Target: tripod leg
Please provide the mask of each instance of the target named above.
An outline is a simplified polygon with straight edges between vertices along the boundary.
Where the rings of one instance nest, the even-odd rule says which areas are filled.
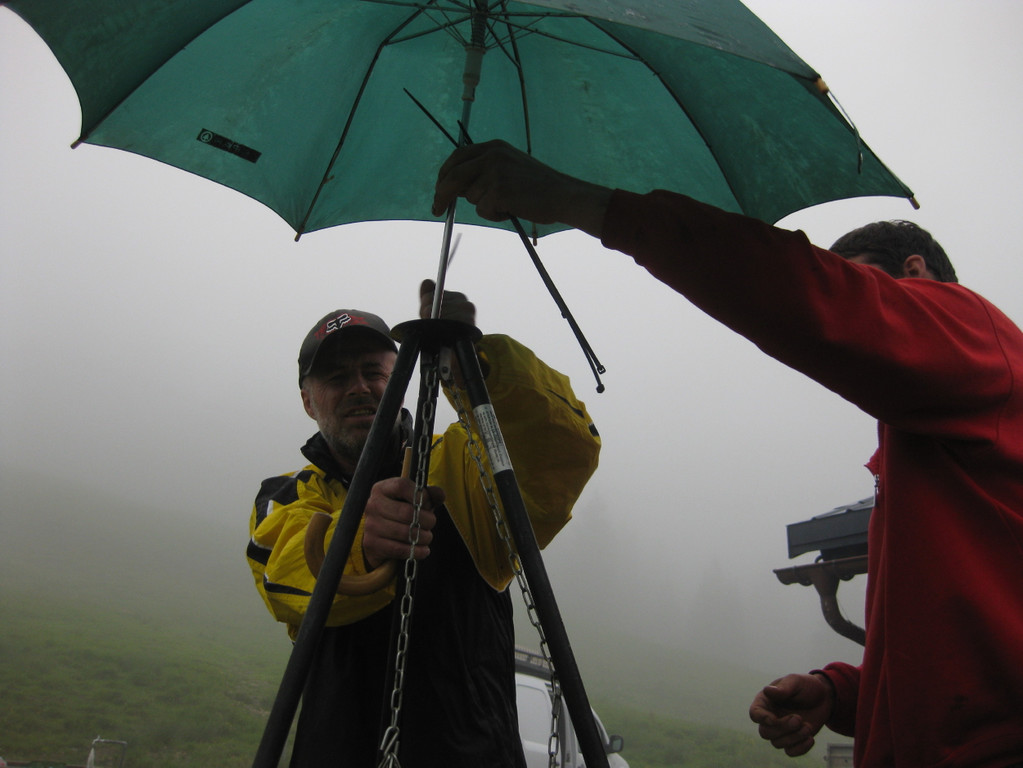
[[[390,765],[392,759],[396,760],[400,730],[401,700],[411,623],[411,606],[415,603],[416,575],[416,564],[407,560],[399,570],[396,585],[388,647],[393,651],[393,664],[389,665],[385,674],[383,691],[392,693],[384,698],[378,733],[381,737],[377,755],[376,766]],[[434,321],[414,322],[400,325],[397,331],[404,345],[411,338],[416,338],[420,346],[420,387],[411,447],[410,469],[419,490],[426,487],[428,480],[431,446],[434,427],[438,394],[437,351],[435,345],[428,338],[423,344],[421,334]]]
[[[400,346],[395,365],[348,491],[334,535],[326,554],[269,717],[252,768],[277,768],[312,663],[315,650],[326,621],[334,595],[350,553],[357,529],[390,439],[392,426],[397,418],[419,351],[419,338],[413,335]]]
[[[609,768],[603,741],[598,731],[584,687],[525,506],[483,378],[475,348],[469,340],[460,339],[455,342],[455,350],[471,405],[493,470],[494,480],[504,508],[506,521],[534,599],[536,610],[548,642],[551,656],[586,764],[591,768]]]

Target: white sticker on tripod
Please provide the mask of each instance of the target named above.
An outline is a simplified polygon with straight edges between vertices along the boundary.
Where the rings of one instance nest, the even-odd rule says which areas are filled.
[[[507,470],[511,470],[512,466],[508,452],[498,425],[497,417],[491,404],[478,405],[474,410],[475,419],[489,457],[492,470],[494,474]]]

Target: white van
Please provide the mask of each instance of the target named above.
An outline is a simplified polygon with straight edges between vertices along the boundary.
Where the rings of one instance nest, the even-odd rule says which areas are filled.
[[[547,768],[549,764],[549,744],[551,728],[552,695],[550,688],[550,671],[542,656],[526,649],[516,648],[517,705],[520,731],[527,768]],[[559,725],[559,746],[558,767],[563,768],[582,768],[585,764],[567,708],[563,703]],[[619,753],[623,747],[623,738],[618,735],[608,735],[598,715],[593,711],[593,716],[603,743],[610,768],[628,768],[628,763]]]

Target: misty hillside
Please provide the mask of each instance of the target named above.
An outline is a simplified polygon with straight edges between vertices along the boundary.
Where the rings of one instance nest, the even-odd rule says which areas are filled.
[[[285,633],[278,629],[254,589],[245,560],[248,500],[239,500],[238,509],[216,510],[204,509],[202,499],[190,496],[188,477],[180,478],[180,498],[118,498],[116,467],[93,488],[64,485],[54,477],[3,468],[0,486],[0,575],[5,585],[23,585],[35,592],[76,600],[87,606],[107,607],[145,622],[158,618],[185,624],[202,637],[216,643],[234,644],[242,636],[255,648],[273,644],[286,654],[289,644]]]
[[[244,558],[247,499],[234,510],[201,510],[201,500],[188,497],[188,478],[181,478],[181,499],[124,499],[101,489],[65,486],[36,474],[4,469],[0,502],[0,678],[0,754],[12,760],[12,739],[41,749],[49,738],[67,754],[84,753],[92,737],[145,739],[152,748],[173,750],[176,741],[204,744],[216,734],[230,733],[241,765],[249,765],[291,646],[283,629],[272,620],[256,594]],[[737,742],[750,746],[753,730],[745,715],[751,693],[765,682],[763,673],[637,639],[615,622],[611,608],[607,615],[592,615],[567,625],[589,695],[610,729],[626,735],[627,755],[633,762],[641,746],[630,739],[625,724],[632,722],[635,731],[659,718],[672,723],[690,722],[738,732]],[[760,765],[773,765],[777,754],[766,745],[754,744]],[[529,626],[520,630],[520,642],[533,645]],[[103,480],[116,490],[116,471]]]

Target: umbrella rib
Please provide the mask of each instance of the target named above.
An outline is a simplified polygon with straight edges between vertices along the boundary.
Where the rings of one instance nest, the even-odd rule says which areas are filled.
[[[499,44],[501,49],[512,61],[515,67],[519,81],[525,134],[526,138],[526,152],[532,156],[532,139],[529,106],[523,68],[517,41],[515,27],[505,18],[504,22],[508,29],[508,42],[511,48],[511,53],[504,51],[504,46]],[[506,3],[502,3],[502,7],[506,7]],[[495,34],[495,40],[499,39]]]
[[[643,64],[660,82],[696,131],[719,167],[721,167],[717,153],[712,143],[707,138],[702,129],[673,89],[662,77],[660,73],[656,70],[639,54],[623,41],[592,19],[587,17],[588,21],[623,48],[631,53],[633,58]],[[730,179],[722,173],[723,178],[734,200],[739,201],[736,191]]]
[[[295,241],[299,239],[304,232],[309,219],[315,207],[323,188],[332,177],[332,172],[348,134],[372,73],[383,49],[389,44],[394,36],[424,12],[425,8],[417,7],[416,11],[396,26],[389,35],[384,38],[378,46],[365,72],[335,149],[305,213],[296,230]]]
[[[464,44],[465,40],[453,28],[465,22],[469,19],[468,15],[456,18],[446,18],[443,23],[438,22],[436,26],[402,37],[397,37],[389,40],[386,44],[393,45],[422,37],[440,31],[445,31],[452,35],[455,39]],[[426,9],[422,9],[422,13],[428,16]]]
[[[83,122],[81,134],[70,146],[76,149],[82,142],[87,142],[90,135],[114,112],[122,106],[149,78],[153,74],[178,53],[177,49],[171,56],[166,58],[157,66],[146,74],[119,99],[117,103],[112,106],[101,116],[96,119],[90,127],[84,126],[84,111],[82,111]],[[220,16],[209,23],[199,33],[192,36],[192,40],[198,37],[243,6],[248,4],[252,0],[243,0],[234,7],[226,11]]]
[[[422,11],[432,8],[442,11],[449,10],[442,7],[436,2],[411,2],[403,0],[362,0],[365,2],[370,2],[378,4],[412,8]],[[469,6],[464,3],[452,2],[452,8],[465,12],[469,12]]]
[[[516,25],[511,23],[506,15],[502,15],[501,20],[507,28],[507,33],[506,40],[496,33],[493,22],[488,22],[488,27],[494,40],[494,46],[501,51],[512,64],[521,72],[521,61],[517,51],[517,42],[515,38],[516,29],[528,34],[536,31],[525,25]],[[505,41],[512,46],[513,50],[510,54],[506,49]],[[541,18],[537,17],[533,19],[533,23],[538,23]]]
[[[502,10],[497,16],[508,26],[509,30],[516,29],[522,33],[535,34],[559,42],[613,56],[625,58],[637,58],[634,53],[628,55],[621,52],[582,43],[537,29],[534,25],[547,18],[581,19],[592,23],[592,19],[581,14],[568,12],[511,12]],[[450,8],[444,8],[435,3],[405,2],[401,0],[364,0],[382,4],[414,8],[424,13],[430,10],[435,10],[445,14],[456,10],[468,14],[472,11],[467,6],[455,2]],[[395,44],[420,37],[445,28],[454,26],[467,20],[468,16],[453,19],[448,19],[446,23],[437,27],[398,38],[393,38],[388,42]],[[495,33],[495,45],[499,47],[503,44]],[[504,6],[504,2],[497,2],[492,7]],[[515,21],[518,17],[529,21]]]
[[[505,23],[511,28],[515,28],[524,33],[536,35],[575,47],[593,51],[607,55],[628,59],[642,60],[634,52],[626,46],[621,46],[630,53],[628,54],[593,45],[586,44],[544,31],[535,28],[530,24],[514,22],[509,18],[504,18]],[[535,24],[542,18],[556,17],[561,18],[576,18],[593,24],[593,20],[585,16],[566,14],[546,14],[542,16],[532,16]],[[607,35],[612,39],[620,43],[614,36]]]
[[[468,3],[462,3],[451,0],[450,6],[443,6],[436,0],[429,0],[429,2],[408,2],[401,0],[363,0],[367,2],[373,2],[378,4],[412,8],[431,18],[428,12],[437,11],[446,21],[442,23],[437,23],[437,26],[400,38],[390,38],[390,44],[395,44],[427,35],[437,31],[446,31],[462,43],[467,42],[452,28],[468,20],[473,12]]]
[[[450,7],[442,7],[439,2],[417,2],[413,0],[361,0],[365,2],[372,2],[378,4],[412,8],[422,10],[433,9],[445,12],[456,10],[466,13],[471,12],[472,8],[469,3],[450,0]],[[583,14],[567,11],[502,11],[501,15],[507,17],[519,17],[540,18],[549,17],[572,18],[585,18]],[[494,8],[505,5],[503,0],[496,0],[489,8]]]

